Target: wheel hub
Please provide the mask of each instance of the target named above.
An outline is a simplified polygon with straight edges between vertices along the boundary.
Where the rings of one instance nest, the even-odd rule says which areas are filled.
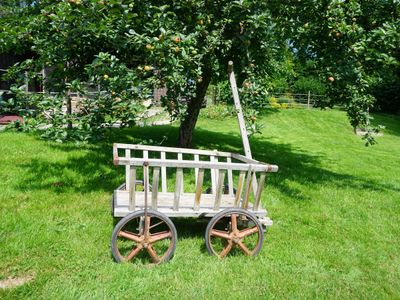
[[[238,244],[240,242],[240,238],[235,237],[232,239],[235,244]]]

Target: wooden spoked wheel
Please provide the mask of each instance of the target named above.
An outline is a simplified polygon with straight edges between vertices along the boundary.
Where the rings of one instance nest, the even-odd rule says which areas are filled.
[[[206,240],[206,246],[210,254],[222,258],[228,255],[233,255],[237,253],[243,253],[249,256],[254,256],[258,254],[262,246],[264,235],[261,224],[255,215],[243,209],[237,208],[233,208],[231,209],[227,209],[215,215],[210,221],[207,227],[205,236]]]
[[[115,227],[112,236],[112,251],[114,258],[117,262],[128,262],[140,260],[144,263],[148,263],[159,264],[167,261],[172,257],[176,247],[177,235],[176,228],[170,219],[162,213],[151,210],[147,210],[147,218],[143,210],[132,213],[121,219]]]

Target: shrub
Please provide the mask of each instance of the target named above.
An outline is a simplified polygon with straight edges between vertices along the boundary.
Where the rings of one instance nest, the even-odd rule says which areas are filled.
[[[232,106],[228,106],[224,104],[218,104],[214,105],[210,105],[200,111],[200,116],[204,118],[222,120],[227,117],[236,115],[235,114],[235,110]]]
[[[269,104],[271,108],[277,109],[281,107],[282,106],[278,103],[278,99],[276,97],[272,96],[270,97],[269,98]]]

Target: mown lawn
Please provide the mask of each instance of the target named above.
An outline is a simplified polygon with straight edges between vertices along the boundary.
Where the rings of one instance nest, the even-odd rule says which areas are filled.
[[[88,146],[48,143],[31,135],[8,132],[0,133],[0,280],[12,277],[33,276],[32,280],[16,288],[0,290],[0,298],[10,299],[15,298],[73,299],[80,298],[175,299],[226,299],[307,298],[400,298],[400,117],[377,115],[376,122],[387,127],[383,137],[378,138],[378,144],[372,147],[364,147],[360,137],[354,136],[343,111],[286,110],[267,114],[261,119],[265,126],[262,134],[251,140],[253,155],[259,160],[279,165],[280,172],[269,176],[262,200],[275,224],[269,229],[260,255],[255,258],[236,256],[221,260],[209,256],[205,248],[203,236],[206,224],[190,220],[175,220],[178,232],[178,243],[174,258],[169,263],[155,267],[144,267],[139,264],[117,264],[113,262],[110,249],[110,238],[115,222],[110,214],[110,199],[112,192],[123,180],[124,168],[112,166],[112,142],[149,142],[158,143],[167,138],[163,145],[174,145],[177,129],[174,125],[137,128],[112,133],[106,142]],[[227,118],[222,121],[201,119],[194,138],[195,147],[241,152],[241,142],[235,118]]]

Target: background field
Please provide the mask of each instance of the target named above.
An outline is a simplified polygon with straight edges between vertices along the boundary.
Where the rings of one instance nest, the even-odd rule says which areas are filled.
[[[112,165],[112,142],[149,142],[158,143],[167,138],[162,145],[174,145],[178,128],[174,126],[158,126],[137,128],[111,133],[106,142],[87,146],[49,143],[30,135],[8,132],[0,133],[0,280],[12,277],[33,276],[32,280],[18,288],[0,290],[0,298],[90,298],[205,299],[313,298],[400,298],[400,117],[376,115],[375,121],[386,126],[384,134],[373,147],[365,147],[359,137],[353,135],[344,112],[335,110],[283,110],[267,114],[261,118],[265,126],[262,134],[252,138],[251,145],[255,159],[280,165],[279,173],[270,175],[262,200],[275,224],[268,232],[262,251],[256,259],[238,256],[220,260],[209,256],[205,248],[203,236],[206,224],[190,220],[175,220],[179,238],[175,255],[171,262],[155,267],[113,263],[109,246],[114,221],[110,213],[110,199],[112,192],[123,180],[124,169]],[[241,152],[241,141],[235,119],[211,120],[202,118],[199,122],[194,138],[195,147]]]

